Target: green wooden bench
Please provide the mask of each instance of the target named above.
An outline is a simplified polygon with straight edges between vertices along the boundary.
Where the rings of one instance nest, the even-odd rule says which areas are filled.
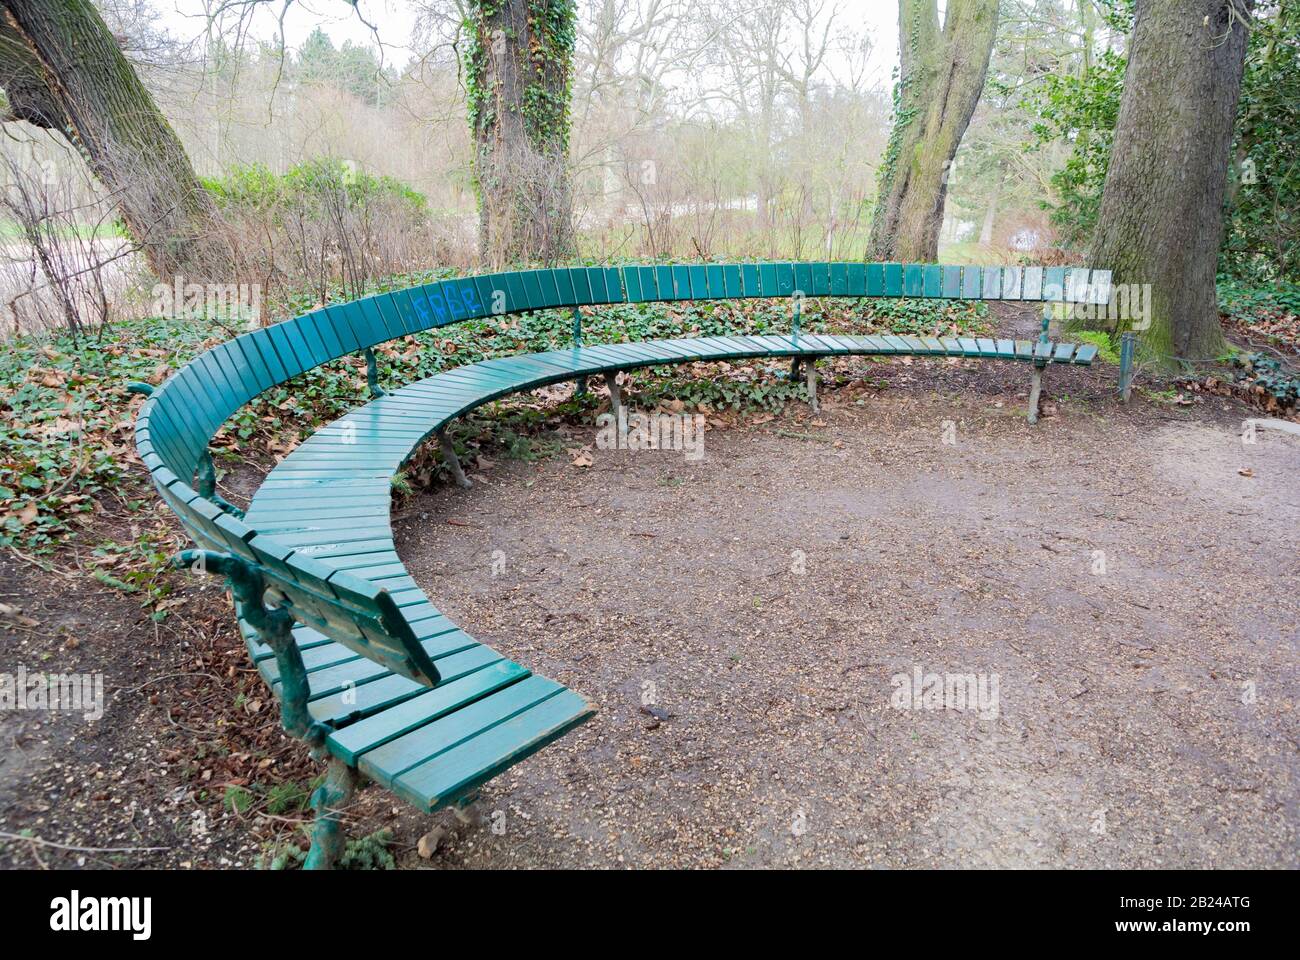
[[[816,359],[847,354],[967,357],[1024,362],[1033,370],[1029,420],[1034,421],[1041,373],[1050,364],[1090,365],[1097,348],[1048,341],[1048,311],[1035,341],[970,338],[812,335],[800,331],[798,299],[804,296],[996,299],[1042,302],[1106,302],[1111,275],[1098,270],[845,263],[764,263],[566,268],[501,273],[443,281],[328,307],[237,337],[195,358],[158,388],[131,386],[149,395],[136,418],[136,445],[157,489],[196,543],[174,562],[226,578],[251,658],[280,701],[282,725],[328,764],[325,782],[312,797],[317,816],[307,867],[330,867],[341,850],[340,810],[362,779],[372,780],[425,811],[470,804],[482,784],[591,717],[594,712],[582,696],[532,672],[470,636],[434,606],[406,570],[395,549],[388,513],[393,476],[422,443],[436,435],[456,482],[468,486],[447,431],[452,420],[491,400],[551,383],[604,374],[615,406],[620,403],[616,374],[623,369],[697,361],[784,357],[805,368],[814,403]],[[373,399],[313,434],[266,476],[245,513],[219,497],[208,444],[226,419],[255,396],[316,366],[364,351]],[[386,393],[378,386],[373,345],[465,319],[549,308],[575,308],[575,347],[462,366]],[[615,303],[795,296],[794,324],[789,334],[681,339],[583,346],[577,308]]]

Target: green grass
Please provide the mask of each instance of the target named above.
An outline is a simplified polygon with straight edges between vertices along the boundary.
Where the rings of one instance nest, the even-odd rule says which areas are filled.
[[[1078,331],[1070,334],[1070,338],[1083,343],[1088,343],[1097,347],[1098,351],[1097,355],[1100,360],[1109,364],[1117,364],[1121,361],[1119,353],[1109,334],[1103,331]]]

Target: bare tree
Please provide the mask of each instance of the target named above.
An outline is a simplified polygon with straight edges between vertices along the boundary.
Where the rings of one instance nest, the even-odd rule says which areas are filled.
[[[981,93],[998,23],[998,0],[949,0],[941,28],[936,0],[899,0],[900,67],[894,128],[881,172],[879,191],[868,250],[869,259],[888,261],[935,261],[950,168]]]

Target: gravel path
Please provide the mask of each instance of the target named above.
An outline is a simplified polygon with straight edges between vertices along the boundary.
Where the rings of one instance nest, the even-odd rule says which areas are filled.
[[[1085,370],[1056,376],[1060,412],[1033,429],[1023,423],[1018,372],[994,364],[983,385],[953,395],[927,389],[841,390],[828,395],[820,417],[794,408],[783,418],[710,430],[699,463],[672,452],[592,451],[592,464],[497,462],[469,492],[440,488],[405,505],[398,548],[430,596],[476,637],[586,695],[599,709],[598,718],[485,787],[482,805],[497,829],[456,828],[433,863],[442,866],[848,866],[1297,867],[1297,661],[1300,440],[1262,431],[1255,447],[1240,444],[1237,411],[1090,402]],[[962,706],[954,688],[937,709],[896,706],[916,672],[973,677],[985,701]],[[946,368],[917,363],[918,383],[942,383]],[[413,836],[429,821],[399,814]]]

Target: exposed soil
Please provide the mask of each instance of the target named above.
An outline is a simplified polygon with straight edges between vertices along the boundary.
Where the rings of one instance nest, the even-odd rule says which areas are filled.
[[[562,457],[533,464],[499,459],[468,492],[441,486],[401,505],[398,548],[432,599],[474,636],[590,698],[597,718],[486,786],[480,805],[492,826],[461,826],[449,813],[425,818],[378,789],[366,790],[350,811],[354,836],[389,826],[404,867],[821,865],[1297,867],[1297,626],[1300,622],[1300,439],[1264,429],[1245,447],[1239,423],[1253,413],[1233,400],[1197,396],[1188,407],[1139,396],[1128,409],[1113,403],[1113,368],[1048,371],[1049,413],[1036,428],[1022,421],[1027,369],[997,362],[839,360],[840,389],[823,390],[823,412],[714,421],[699,463],[674,452],[591,451],[589,468]],[[319,769],[281,733],[217,589],[185,581],[186,603],[156,625],[132,598],[89,581],[64,557],[69,579],[0,553],[0,599],[37,625],[0,619],[0,670],[103,671],[109,707],[95,723],[64,714],[0,713],[0,831],[33,839],[0,841],[3,865],[248,866],[269,841],[294,837],[303,813],[223,809],[228,789],[307,781]],[[996,709],[898,709],[891,677],[920,671],[997,677]],[[437,823],[450,833],[431,861],[418,858],[415,842]],[[1009,313],[1003,331],[1032,329],[1033,316]],[[594,445],[594,427],[571,431],[574,446]]]

